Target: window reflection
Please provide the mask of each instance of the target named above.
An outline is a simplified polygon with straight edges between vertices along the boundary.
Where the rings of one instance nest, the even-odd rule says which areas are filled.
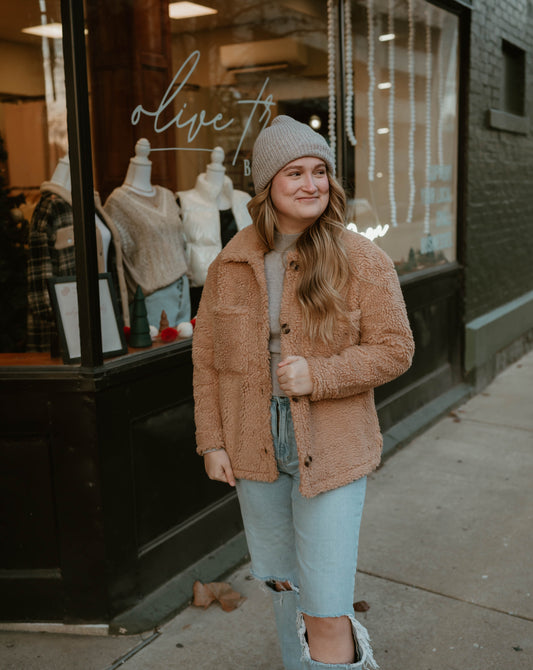
[[[355,107],[355,133],[358,143],[350,149],[348,164],[349,174],[349,218],[352,227],[372,238],[390,254],[400,273],[406,273],[455,260],[456,229],[457,129],[457,75],[458,29],[457,18],[421,0],[393,4],[384,0],[351,0],[351,36],[347,50],[352,53],[356,96]]]
[[[227,170],[236,187],[252,192],[249,165],[253,141],[262,126],[278,113],[290,113],[307,122],[313,114],[324,120],[323,129],[327,133],[327,50],[325,3],[316,1],[257,3],[244,0],[229,3],[217,0],[207,3],[217,14],[171,21],[171,74],[180,73],[173,83],[171,95],[175,94],[172,106],[166,108],[157,120],[159,129],[175,120],[174,127],[156,133],[164,138],[164,146],[157,149],[176,147],[176,178],[180,189],[193,187],[196,176],[205,168],[208,151],[220,145],[225,153]],[[154,124],[145,125],[145,133],[155,146]],[[159,96],[152,104],[152,111],[163,98],[161,90]],[[201,124],[195,115],[202,116],[205,124]]]

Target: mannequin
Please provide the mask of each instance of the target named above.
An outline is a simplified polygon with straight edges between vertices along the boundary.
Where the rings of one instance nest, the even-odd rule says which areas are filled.
[[[225,210],[231,208],[231,202],[227,190],[223,189],[224,183],[225,169],[223,165],[224,155],[224,150],[220,147],[216,147],[211,154],[211,163],[207,165],[205,174],[207,182],[213,187],[213,193],[216,193],[216,203],[219,210]]]
[[[68,155],[64,155],[59,161],[50,180],[42,183],[40,188],[41,196],[32,216],[29,239],[28,276],[28,339],[27,348],[31,351],[49,351],[52,341],[56,336],[55,318],[49,297],[47,280],[49,277],[74,276],[76,272],[70,170]],[[123,270],[119,235],[113,224],[106,216],[97,193],[95,193],[95,218],[99,272],[110,271],[122,306],[122,315],[125,325],[129,325],[129,317],[127,309],[127,293]]]
[[[135,145],[135,156],[131,158],[129,164],[126,176],[124,181],[124,185],[137,194],[149,197],[154,196],[156,192],[150,181],[151,177],[151,162],[148,158],[151,149],[150,144],[145,138],[141,138]]]
[[[211,161],[206,167],[205,173],[200,174],[193,189],[176,193],[181,208],[191,288],[192,314],[196,313],[209,266],[214,259],[235,233],[251,223],[251,218],[246,207],[250,197],[247,193],[234,189],[231,180],[225,174],[226,170],[223,165],[224,153],[222,147],[216,147],[211,154]]]
[[[60,158],[53,174],[50,180],[50,182],[62,187],[70,192],[71,188],[70,167],[68,154],[61,158]]]
[[[142,138],[135,144],[135,156],[130,159],[124,183],[111,192],[104,206],[107,215],[113,219],[121,238],[129,303],[132,303],[138,285],[142,289],[145,299],[148,321],[151,326],[159,327],[161,312],[165,310],[170,326],[174,327],[181,322],[190,320],[190,302],[186,260],[184,252],[180,213],[171,190],[158,186],[153,186],[151,182],[151,162],[148,158],[150,147],[148,140]]]
[[[70,164],[68,154],[59,160],[54,172],[49,183],[60,186],[70,193],[71,189]],[[109,250],[111,242],[111,234],[109,230],[103,223],[100,217],[95,212],[95,222],[98,228],[102,238],[103,255],[104,261],[103,260],[104,267],[103,271],[107,271]],[[45,181],[41,188],[46,185]]]

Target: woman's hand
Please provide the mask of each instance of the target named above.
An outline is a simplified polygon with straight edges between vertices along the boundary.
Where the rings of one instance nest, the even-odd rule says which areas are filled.
[[[281,389],[289,396],[299,396],[312,394],[313,389],[313,382],[311,378],[307,361],[304,357],[298,356],[289,356],[278,364],[277,376]]]
[[[229,457],[224,448],[204,454],[204,464],[207,475],[210,479],[227,483],[234,488],[235,484],[235,481]]]

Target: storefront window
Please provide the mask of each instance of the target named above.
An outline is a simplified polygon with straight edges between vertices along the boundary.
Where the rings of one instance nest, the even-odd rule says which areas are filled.
[[[325,1],[256,3],[249,0],[210,0],[202,4],[129,2],[87,2],[88,46],[96,178],[105,209],[121,234],[129,303],[138,285],[142,286],[150,326],[163,334],[164,326],[177,327],[195,315],[209,264],[235,232],[252,223],[246,205],[253,194],[251,174],[251,153],[256,134],[278,114],[287,113],[307,123],[312,117],[325,134],[328,127],[328,49]],[[116,25],[129,27],[117,35]],[[165,217],[161,213],[163,198],[166,202]],[[184,239],[184,253],[179,247]]]
[[[75,274],[74,248],[55,239],[51,244],[51,218],[46,216],[55,206],[54,196],[40,188],[55,174],[59,161],[67,152],[66,105],[59,0],[42,0],[41,2],[3,3],[0,10],[0,290],[1,294],[0,327],[0,352],[45,352],[48,361],[51,343],[50,332],[54,319],[50,305],[46,278],[53,273]],[[59,169],[56,178],[64,186],[69,173]],[[65,228],[72,225],[71,213],[64,207]],[[30,232],[32,216],[36,222]]]
[[[353,70],[354,120],[347,118],[347,132],[350,140],[348,166],[349,218],[351,226],[371,238],[391,256],[400,274],[451,262],[456,258],[457,103],[458,93],[458,18],[422,0],[411,0],[399,3],[386,0],[352,0],[347,17],[350,26],[346,48]],[[349,96],[351,85],[351,73],[347,70],[346,90]]]
[[[386,249],[401,274],[455,261],[457,150],[457,18],[423,0],[346,0],[276,0],[266,3],[243,0],[207,0],[196,3],[136,0],[85,0],[86,40],[99,271],[102,275],[101,313],[104,324],[104,358],[188,339],[209,264],[236,231],[251,223],[246,205],[253,194],[250,153],[259,130],[278,114],[288,114],[318,130],[338,151],[347,136],[348,152],[338,164],[348,193],[348,224]],[[70,186],[60,0],[25,0],[19,3],[4,3],[0,9],[0,285],[1,294],[0,341],[0,364],[44,364],[70,362],[57,321],[68,317],[71,334],[78,328],[72,305],[57,306],[49,297],[49,278],[60,283],[57,292],[71,290],[76,271]],[[342,43],[348,64],[341,74],[336,66]],[[345,12],[346,34],[339,35],[338,9]],[[345,108],[344,127],[337,113]]]
[[[85,4],[87,57],[90,97],[99,271],[106,273],[118,306],[118,324],[130,339],[130,351],[188,337],[209,262],[236,231],[251,222],[245,205],[253,193],[250,168],[252,143],[260,129],[279,113],[287,113],[306,121],[312,116],[327,129],[327,47],[325,3],[318,1],[261,3],[215,0],[200,5],[187,3],[88,0]],[[1,48],[2,52],[0,122],[3,208],[0,233],[10,244],[2,244],[1,280],[3,301],[1,352],[12,354],[3,364],[17,363],[14,353],[37,354],[20,360],[31,364],[61,362],[59,350],[69,346],[56,324],[59,317],[64,331],[77,329],[77,319],[72,320],[72,305],[58,306],[50,298],[49,278],[60,283],[62,293],[73,289],[70,280],[76,275],[70,187],[60,0],[27,0],[16,7],[1,6]],[[116,353],[113,338],[107,352]]]

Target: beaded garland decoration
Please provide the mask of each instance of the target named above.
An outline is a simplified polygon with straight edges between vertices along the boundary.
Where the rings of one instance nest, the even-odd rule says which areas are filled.
[[[375,143],[375,109],[374,104],[375,82],[375,54],[374,31],[374,7],[373,0],[367,0],[367,26],[368,32],[367,36],[368,50],[367,62],[368,82],[368,181],[373,183],[375,175],[375,156],[376,152]]]
[[[328,129],[330,146],[333,156],[334,164],[336,161],[336,105],[335,82],[335,37],[336,37],[333,0],[327,0],[327,31],[328,53]]]
[[[415,169],[415,142],[416,120],[415,87],[414,39],[415,35],[414,9],[413,6],[414,0],[408,0],[408,45],[407,49],[408,67],[408,92],[409,98],[410,120],[408,143],[408,169],[409,191],[408,210],[406,219],[407,223],[411,223],[413,219],[413,213],[416,194]]]
[[[357,143],[354,125],[354,82],[353,59],[352,23],[351,12],[351,0],[346,0],[344,7],[345,11],[345,55],[346,59],[345,72],[345,86],[346,90],[345,105],[345,115],[346,131],[348,139],[353,148]]]
[[[443,143],[444,103],[444,81],[443,70],[444,66],[443,49],[444,43],[442,38],[443,30],[442,14],[438,14],[439,37],[439,46],[437,52],[437,72],[438,82],[437,86],[438,92],[438,129],[437,138],[438,136],[437,148],[438,164],[442,166],[444,161],[443,158]]]
[[[431,11],[428,6],[425,13],[426,22],[425,29],[425,63],[426,85],[425,93],[426,113],[425,155],[425,202],[424,225],[424,233],[429,236],[430,230],[430,199],[429,195],[430,191],[431,151],[431,136],[432,132],[431,123],[431,101],[432,79],[432,50],[431,27]]]
[[[388,49],[388,63],[390,87],[389,92],[388,121],[388,125],[389,131],[388,136],[389,140],[388,155],[388,186],[390,209],[391,223],[393,227],[397,227],[397,208],[395,196],[395,138],[394,131],[395,109],[395,39],[390,39]],[[389,35],[394,35],[394,0],[388,0],[388,31]]]

